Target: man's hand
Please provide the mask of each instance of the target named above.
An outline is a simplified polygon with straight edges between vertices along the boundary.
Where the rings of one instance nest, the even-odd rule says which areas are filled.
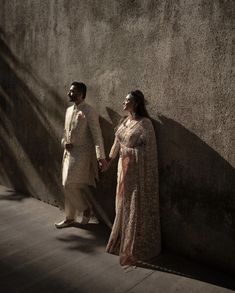
[[[106,159],[99,159],[99,164],[101,172],[104,172],[108,169],[109,165]]]
[[[67,151],[71,151],[73,147],[73,144],[71,143],[65,143],[65,148]]]

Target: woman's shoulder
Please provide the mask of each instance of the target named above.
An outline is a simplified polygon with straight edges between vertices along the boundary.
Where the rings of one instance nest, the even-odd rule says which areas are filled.
[[[146,117],[142,117],[140,122],[144,125],[148,126],[146,125],[152,125],[152,122],[150,118]]]
[[[145,117],[143,117],[141,121],[141,124],[142,128],[146,130],[146,131],[150,131],[150,132],[154,131],[154,126],[152,121],[151,118]]]

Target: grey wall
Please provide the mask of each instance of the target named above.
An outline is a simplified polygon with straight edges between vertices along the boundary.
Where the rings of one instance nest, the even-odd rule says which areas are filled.
[[[65,110],[68,105],[66,93],[71,81],[81,80],[88,84],[88,102],[100,113],[107,154],[113,139],[113,128],[122,112],[121,101],[129,91],[136,88],[143,90],[149,103],[148,108],[155,124],[159,151],[160,186],[162,231],[164,247],[189,256],[221,267],[231,271],[235,269],[235,150],[234,127],[235,111],[232,55],[234,0],[216,0],[160,1],[146,0],[113,1],[105,0],[30,0],[0,0],[0,121],[0,180],[2,184],[9,185],[54,204],[60,204],[62,197],[60,182],[60,165],[62,153],[60,142]],[[114,203],[116,174],[115,166],[103,176],[95,194],[110,216],[114,216]]]

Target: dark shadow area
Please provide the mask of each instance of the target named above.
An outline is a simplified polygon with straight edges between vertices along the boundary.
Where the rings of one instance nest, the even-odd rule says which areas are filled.
[[[4,187],[6,186],[1,186],[0,184],[0,201],[3,200],[13,200],[20,201],[24,199],[24,198],[28,196],[27,195],[21,194],[17,192],[13,189],[9,188]]]
[[[158,149],[159,172],[160,184],[160,198],[163,244],[166,248],[193,258],[197,260],[210,263],[229,271],[234,271],[235,255],[235,221],[234,217],[235,211],[235,200],[234,196],[235,184],[235,171],[233,167],[215,151],[198,137],[177,122],[162,115],[159,115],[158,119],[153,121],[157,139]]]
[[[140,262],[137,266],[148,269],[160,271],[177,275],[182,276],[193,279],[212,284],[217,286],[222,287],[229,289],[235,290],[235,284],[234,275],[226,273],[204,264],[196,262],[182,256],[177,255],[168,251],[164,251],[161,255],[154,259],[150,262]]]
[[[56,291],[59,293],[66,292],[69,286],[65,281],[60,278],[52,278],[50,282],[50,276],[46,276],[44,271],[39,269],[26,268],[25,270],[14,270],[14,268],[7,265],[1,263],[0,277],[1,283],[1,289],[3,292],[14,293],[24,292],[31,293],[43,292],[47,293],[56,292],[52,291],[52,287],[56,287]],[[35,281],[31,285],[33,275],[34,279],[36,274],[40,274],[37,279],[45,278],[43,279],[47,281],[46,288],[43,281],[39,282],[36,287],[32,289],[33,284],[37,282]],[[81,293],[85,293],[85,291],[79,289],[75,292]],[[9,273],[3,277],[2,279],[1,272]]]
[[[1,163],[1,176],[6,183],[23,193],[36,196],[45,201],[60,205],[62,192],[60,182],[60,172],[62,153],[59,139],[56,134],[54,128],[48,119],[49,115],[57,118],[58,122],[62,125],[61,117],[64,112],[64,108],[58,95],[40,79],[28,68],[18,61],[6,43],[3,32],[1,32],[0,43],[0,65],[1,69],[0,76],[0,101],[1,145],[0,149]],[[32,80],[36,87],[42,88],[50,97],[45,106],[27,85],[24,81],[26,77]],[[41,191],[37,188],[41,181],[44,186]],[[34,182],[39,182],[36,187]],[[57,107],[52,107],[53,103]]]
[[[78,250],[82,252],[89,253],[95,252],[96,248],[101,246],[104,247],[107,243],[110,232],[110,231],[105,225],[101,224],[94,224],[90,223],[86,225],[82,225],[78,223],[76,223],[71,226],[79,229],[86,230],[91,236],[92,234],[92,238],[88,239],[89,238],[84,238],[78,235],[72,234],[68,236],[62,237],[56,237],[56,239],[63,242],[68,244],[68,249],[74,250]]]
[[[5,244],[1,240],[0,250],[1,254],[0,265],[0,273],[1,291],[12,293],[19,292],[67,292],[76,285],[79,277],[85,274],[89,276],[90,272],[95,269],[101,269],[105,271],[113,269],[118,279],[124,273],[116,271],[119,264],[118,256],[110,262],[104,256],[106,246],[110,231],[102,224],[74,225],[77,229],[69,228],[64,231],[58,231],[54,228],[46,227],[41,227],[41,221],[37,221],[33,222],[34,216],[39,216],[43,217],[51,211],[53,215],[53,211],[52,208],[43,209],[42,214],[36,210],[34,205],[35,213],[30,213],[30,218],[26,213],[21,217],[22,225],[26,223],[35,229],[35,236],[31,233],[26,233],[25,239],[18,235],[19,238],[14,238],[17,245],[11,246],[11,241]],[[234,277],[217,270],[198,263],[189,259],[164,250],[160,256],[148,263],[141,263],[139,266],[147,269],[160,271],[202,281],[226,288],[230,289],[234,289]],[[10,213],[12,223],[14,223],[14,207],[17,208],[16,202],[10,204],[12,208]],[[14,229],[8,229],[3,233],[11,239],[14,235]],[[85,280],[81,280],[81,289],[79,286],[76,292],[87,292],[82,289],[83,284],[90,281],[89,277]],[[5,195],[11,196],[12,189],[4,189]],[[38,229],[43,229],[44,239],[37,233]],[[37,239],[33,246],[29,244],[33,236]],[[20,202],[19,208],[19,212],[23,211],[24,207]],[[72,275],[68,284],[67,273]],[[6,222],[7,227],[11,227],[11,222]],[[97,274],[96,279],[97,281],[102,274]],[[99,281],[105,282],[105,277]],[[147,273],[143,272],[143,279]],[[81,233],[81,230],[85,231],[87,233]]]

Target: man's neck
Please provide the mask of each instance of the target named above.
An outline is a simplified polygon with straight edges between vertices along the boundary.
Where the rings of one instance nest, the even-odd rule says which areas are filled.
[[[78,106],[84,102],[84,100],[80,100],[82,101],[76,101],[75,100],[74,105]]]

